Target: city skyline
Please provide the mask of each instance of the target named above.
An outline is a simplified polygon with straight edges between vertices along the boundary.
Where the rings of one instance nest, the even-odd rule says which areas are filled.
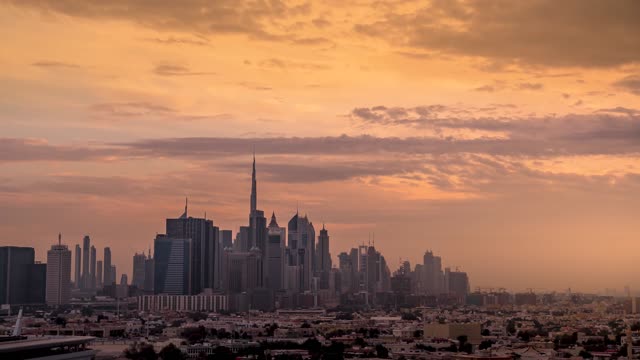
[[[404,259],[418,264],[427,249],[470,274],[474,286],[590,291],[628,286],[640,289],[635,277],[640,244],[640,164],[640,30],[637,1],[604,2],[554,1],[500,2],[488,7],[473,1],[412,1],[375,4],[289,1],[255,4],[234,1],[134,3],[127,7],[90,0],[72,6],[66,1],[0,1],[0,37],[7,51],[0,58],[0,173],[0,228],[3,246],[35,247],[36,260],[44,262],[58,232],[76,260],[75,245],[89,235],[98,261],[104,261],[103,248],[110,247],[118,278],[124,273],[132,280],[131,255],[152,248],[155,236],[165,231],[165,219],[179,216],[184,196],[189,198],[189,214],[213,219],[215,226],[236,233],[249,217],[260,223],[274,212],[281,227],[297,212],[309,215],[317,230],[326,222],[334,267],[338,255],[372,239],[393,272]],[[260,202],[247,215],[247,202],[251,187],[251,153],[256,152]],[[90,247],[79,256],[93,267]],[[73,266],[72,281],[80,270]]]

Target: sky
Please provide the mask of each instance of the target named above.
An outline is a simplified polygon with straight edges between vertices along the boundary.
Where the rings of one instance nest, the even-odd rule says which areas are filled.
[[[147,251],[157,233],[164,233],[164,218],[180,216],[188,195],[190,215],[210,217],[219,228],[236,230],[248,222],[252,151],[257,152],[258,206],[284,226],[298,208],[318,227],[325,223],[331,238],[332,256],[373,239],[394,272],[402,259],[420,263],[426,249],[443,257],[443,265],[469,272],[472,286],[514,289],[596,291],[606,288],[639,288],[640,220],[640,2],[632,0],[428,1],[352,1],[218,0],[148,1],[0,0],[0,245],[35,246],[37,259],[44,260],[59,231],[71,249],[88,233],[102,258],[102,248],[110,245],[118,272],[131,273],[133,253]]]

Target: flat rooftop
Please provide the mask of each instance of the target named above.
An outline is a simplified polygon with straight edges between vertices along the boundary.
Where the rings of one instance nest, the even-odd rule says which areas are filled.
[[[20,351],[42,349],[52,348],[62,346],[68,346],[85,344],[95,339],[94,337],[86,336],[46,336],[44,337],[31,337],[26,339],[13,341],[0,342],[0,354]]]

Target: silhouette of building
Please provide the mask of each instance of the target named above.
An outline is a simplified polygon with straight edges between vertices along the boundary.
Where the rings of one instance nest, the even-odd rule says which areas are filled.
[[[96,288],[102,288],[103,286],[103,261],[97,261],[96,266]]]
[[[86,289],[90,288],[90,237],[86,234],[83,239],[83,246],[82,251],[83,255],[82,262],[82,272],[81,279],[82,279],[80,289]]]
[[[91,289],[95,289],[96,287],[96,248],[92,245],[90,248],[90,261],[89,288]]]
[[[75,270],[74,276],[75,286],[76,288],[80,288],[82,283],[81,268],[82,256],[81,252],[81,248],[79,244],[76,244],[75,249],[75,264],[74,262]]]
[[[313,278],[314,271],[315,243],[315,230],[312,223],[308,221],[308,216],[300,217],[298,211],[289,221],[287,230],[288,234],[288,262],[289,266],[297,267],[299,273],[297,277],[298,281],[296,291],[301,292],[311,290],[311,282]]]
[[[41,304],[45,302],[45,287],[46,265],[35,263],[35,252],[33,248],[27,247],[4,246],[0,248],[0,304],[9,304],[13,305],[30,304]]]
[[[71,296],[71,252],[66,245],[61,244],[61,235],[58,236],[58,244],[53,244],[47,254],[46,277],[46,304],[54,306],[68,304]]]
[[[208,288],[216,288],[214,272],[216,267],[215,261],[216,257],[217,244],[220,230],[214,226],[213,221],[202,218],[197,218],[189,217],[187,211],[187,203],[185,203],[185,209],[183,214],[177,219],[166,219],[166,236],[170,238],[179,239],[190,239],[191,241],[189,248],[191,252],[189,259],[191,268],[189,272],[191,277],[190,282],[190,288],[191,294],[197,294]]]
[[[133,257],[133,263],[132,280],[131,284],[139,288],[140,289],[144,289],[145,275],[145,268],[146,256],[144,253],[140,254],[136,253]]]
[[[111,260],[111,251],[109,247],[105,247],[104,250],[103,260],[104,262],[103,267],[104,265],[103,280],[103,286],[107,286],[113,284],[111,272],[112,267]]]
[[[276,218],[275,213],[272,213],[271,220],[268,229],[268,235],[266,247],[266,254],[265,258],[267,263],[265,267],[266,271],[264,284],[266,288],[275,291],[283,289],[284,283],[284,253],[286,229],[279,227]]]
[[[191,263],[191,250],[192,240],[188,239],[172,238],[166,235],[157,235],[154,241],[154,293],[159,294],[182,295],[188,295],[192,293],[192,278],[190,272],[192,268]]]
[[[221,241],[221,245],[223,249],[233,247],[233,231],[231,230],[221,230],[220,233]]]
[[[328,233],[323,223],[323,226],[318,237],[318,240],[316,252],[317,258],[316,262],[319,280],[319,289],[329,289],[329,278],[331,271],[332,265],[331,256],[329,250],[329,237]]]
[[[144,284],[143,288],[145,292],[150,293],[154,293],[154,271],[155,261],[151,256],[150,249],[148,255],[145,261],[145,277]]]

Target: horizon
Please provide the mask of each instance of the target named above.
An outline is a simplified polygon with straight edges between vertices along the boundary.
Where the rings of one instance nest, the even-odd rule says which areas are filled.
[[[143,3],[0,0],[0,38],[6,50],[0,58],[0,231],[3,235],[0,246],[33,246],[40,262],[59,234],[71,251],[88,234],[101,260],[103,247],[110,246],[118,273],[132,277],[132,253],[146,253],[157,235],[165,232],[165,219],[180,216],[184,199],[188,196],[190,216],[211,218],[220,229],[236,231],[246,224],[250,210],[251,154],[256,156],[258,206],[268,219],[273,211],[282,227],[298,209],[317,227],[327,224],[332,259],[375,236],[375,247],[383,254],[392,273],[407,259],[414,268],[428,249],[442,257],[443,266],[468,272],[472,291],[477,287],[599,293],[607,289],[640,289],[636,274],[640,242],[640,50],[640,2],[567,1],[493,2],[464,1],[334,2],[276,1],[272,2],[198,1]]]

